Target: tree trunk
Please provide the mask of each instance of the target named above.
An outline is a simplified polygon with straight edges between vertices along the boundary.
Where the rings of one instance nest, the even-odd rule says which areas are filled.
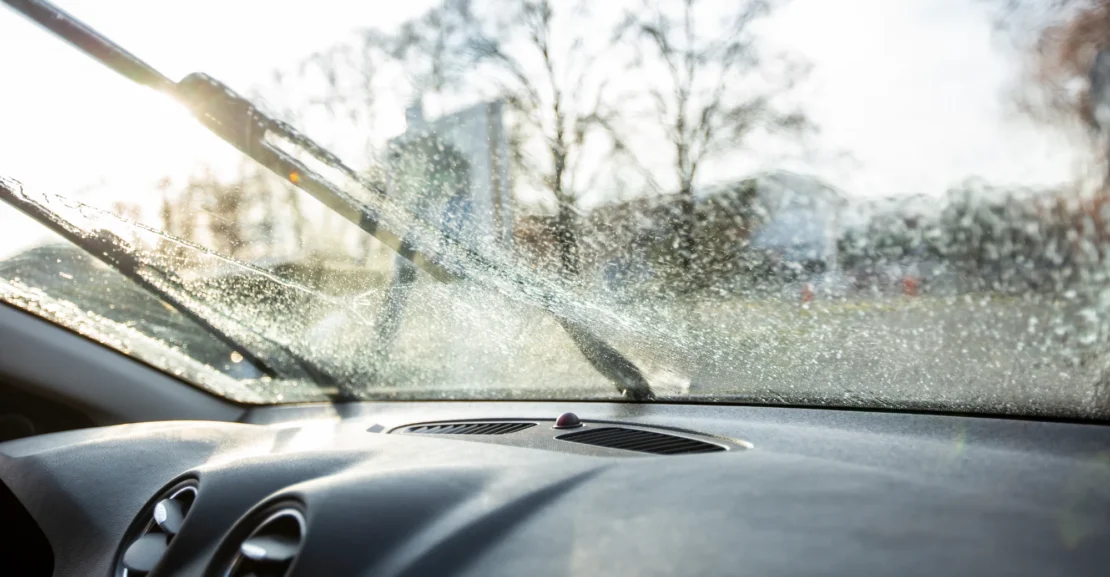
[[[564,202],[559,202],[555,226],[555,234],[560,260],[561,269],[564,275],[570,277],[577,276],[579,269],[579,258],[577,238],[577,215],[572,207]]]
[[[1105,144],[1104,161],[1106,165],[1106,173],[1104,177],[1104,187],[1110,187],[1110,127],[1104,131],[1106,133],[1105,140]]]
[[[688,183],[682,186],[679,198],[679,214],[675,224],[676,240],[676,251],[680,268],[684,272],[689,272],[693,268],[696,246],[695,236],[696,222],[695,201],[693,193],[692,184]]]

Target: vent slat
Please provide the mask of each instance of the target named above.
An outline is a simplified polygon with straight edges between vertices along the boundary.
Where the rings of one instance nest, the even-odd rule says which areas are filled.
[[[291,566],[300,552],[303,541],[305,525],[304,518],[300,511],[292,508],[284,508],[268,516],[240,542],[227,570],[220,573],[229,577],[282,577],[288,574]]]
[[[677,448],[681,449],[687,446],[686,443],[678,442],[671,439],[633,439],[627,440],[620,443],[621,448],[648,452],[665,451]]]
[[[492,425],[486,433],[487,434],[504,434],[513,431],[518,425],[514,423],[504,423]]]
[[[193,479],[182,482],[160,495],[152,506],[145,508],[140,515],[145,527],[137,537],[133,538],[117,562],[117,574],[125,574],[139,576],[147,574],[158,564],[183,525],[197,496],[197,483]]]
[[[636,447],[645,444],[652,444],[657,442],[670,443],[674,440],[668,437],[658,438],[649,433],[645,435],[643,431],[628,429],[612,429],[604,431],[600,434],[588,436],[583,436],[592,441],[602,441],[608,446],[619,448],[627,448]]]
[[[483,434],[491,428],[491,426],[487,424],[480,424],[478,425],[465,425],[456,427],[448,434],[461,434],[466,435],[479,434]]]
[[[617,427],[602,428],[579,431],[560,436],[556,439],[596,446],[656,454],[670,455],[679,454],[693,454],[726,451],[725,447],[711,443],[688,438],[642,430]]]
[[[625,442],[649,439],[654,438],[644,435],[644,431],[629,429],[620,429],[613,428],[609,429],[600,429],[601,433],[592,435],[583,435],[583,437],[605,439],[608,443],[620,444]]]
[[[535,423],[523,422],[473,422],[469,423],[445,423],[413,426],[403,429],[403,433],[424,434],[483,435],[500,435],[518,432],[535,426]]]

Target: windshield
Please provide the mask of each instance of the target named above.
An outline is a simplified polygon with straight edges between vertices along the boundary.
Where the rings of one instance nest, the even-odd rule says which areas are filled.
[[[528,0],[432,0],[390,6],[341,2],[255,7],[201,2],[155,7],[123,1],[61,7],[156,70],[149,82],[108,60],[105,67],[13,10],[0,11],[0,50],[27,55],[0,63],[7,89],[0,121],[0,298],[215,393],[248,404],[347,399],[623,399],[892,408],[1093,418],[1110,416],[1110,295],[1105,258],[1110,214],[1110,4],[1104,0],[787,1],[633,0],[599,3]],[[42,3],[10,0],[21,11]]]

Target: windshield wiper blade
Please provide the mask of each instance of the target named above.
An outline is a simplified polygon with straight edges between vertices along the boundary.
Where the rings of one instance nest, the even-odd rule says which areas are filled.
[[[554,318],[562,327],[592,367],[615,384],[619,391],[631,400],[638,401],[647,401],[655,399],[654,392],[639,367],[611,345],[598,337],[584,325],[567,317],[553,314]]]
[[[326,373],[307,360],[293,352],[286,346],[247,328],[233,319],[225,318],[216,311],[197,302],[191,302],[182,296],[188,292],[173,273],[146,259],[141,251],[133,249],[128,242],[111,231],[102,228],[86,231],[72,225],[55,212],[25,195],[19,182],[0,176],[0,200],[20,211],[115,270],[142,288],[154,294],[236,352],[265,376],[308,380],[329,391],[329,395],[344,400],[352,395]],[[82,204],[83,209],[96,210]]]
[[[226,85],[203,73],[193,73],[175,83],[141,60],[69,14],[45,0],[0,0],[73,45],[83,52],[135,82],[166,94],[183,104],[212,132],[272,172],[313,196],[330,209],[356,225],[438,280],[445,281],[469,276],[458,261],[467,260],[481,270],[501,270],[494,263],[435,227],[428,227],[436,242],[416,247],[412,240],[387,226],[379,212],[354,197],[283,149],[275,140],[279,140],[308,154],[311,158],[355,183],[385,205],[391,205],[391,201],[380,187],[364,178],[335,155],[286,123],[270,117]],[[651,400],[655,395],[642,372],[634,363],[580,322],[573,320],[549,304],[557,299],[545,294],[535,305],[554,316],[589,363],[616,386],[619,392],[633,400]],[[453,257],[435,248],[447,246],[464,259]],[[524,286],[528,284],[523,278],[513,278],[514,284]]]

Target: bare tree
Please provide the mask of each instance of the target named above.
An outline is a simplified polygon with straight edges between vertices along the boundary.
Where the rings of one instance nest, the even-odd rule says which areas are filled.
[[[727,4],[729,12],[721,15],[719,3],[711,6],[703,0],[642,0],[642,5],[628,12],[613,37],[632,51],[632,63],[644,85],[641,95],[650,101],[651,119],[662,131],[672,152],[671,168],[680,198],[676,227],[678,260],[684,271],[691,266],[695,252],[695,187],[705,162],[715,155],[738,149],[752,132],[760,128],[798,130],[808,125],[801,113],[781,110],[772,104],[772,96],[789,89],[804,68],[790,65],[783,79],[768,84],[763,74],[764,57],[757,48],[757,40],[752,32],[753,24],[768,15],[773,7],[773,0],[741,0]],[[620,139],[621,128],[610,126],[624,151],[635,160],[635,149]],[[644,170],[649,183],[660,180],[653,171]],[[635,161],[636,166],[643,167],[643,162]]]
[[[1030,54],[1028,73],[1020,87],[1017,102],[1020,109],[1034,119],[1055,126],[1084,128],[1091,138],[1092,151],[1106,163],[1110,154],[1110,0],[1001,0],[995,18],[999,28],[1009,33],[1019,49]]]
[[[1052,85],[1055,104],[1078,115],[1093,131],[1099,151],[1105,161],[1110,161],[1110,0],[1088,0],[1082,4],[1063,26],[1047,28],[1042,37],[1041,47],[1044,58],[1042,78]],[[1067,84],[1078,79],[1084,86],[1079,91],[1067,90]],[[1110,171],[1106,177],[1110,181]]]
[[[352,37],[313,54],[299,63],[294,73],[301,85],[308,83],[312,90],[311,96],[297,104],[297,110],[288,112],[302,116],[316,109],[323,110],[332,120],[359,127],[367,136],[363,146],[363,153],[372,165],[377,159],[376,151],[371,139],[376,121],[377,95],[380,89],[377,85],[380,69],[390,59],[388,39],[377,30],[362,30]],[[274,83],[279,86],[283,78],[278,74]]]
[[[304,219],[291,186],[250,161],[242,163],[239,174],[229,179],[221,179],[209,168],[191,175],[183,185],[176,185],[168,178],[164,178],[156,185],[161,194],[160,216],[162,229],[174,237],[202,244],[224,255],[249,259],[279,251],[282,244],[300,246],[304,239]],[[160,245],[165,254],[182,255],[173,241],[165,241]]]
[[[515,175],[530,185],[550,192],[557,205],[555,231],[562,270],[571,276],[579,271],[577,200],[595,183],[596,173],[586,175],[582,163],[589,135],[599,127],[597,122],[606,94],[606,85],[597,65],[607,43],[590,42],[587,4],[554,3],[548,0],[488,0],[483,2],[449,0],[420,19],[402,27],[393,51],[396,57],[415,66],[418,90],[459,93],[467,91],[503,99],[515,121],[510,139]]]

